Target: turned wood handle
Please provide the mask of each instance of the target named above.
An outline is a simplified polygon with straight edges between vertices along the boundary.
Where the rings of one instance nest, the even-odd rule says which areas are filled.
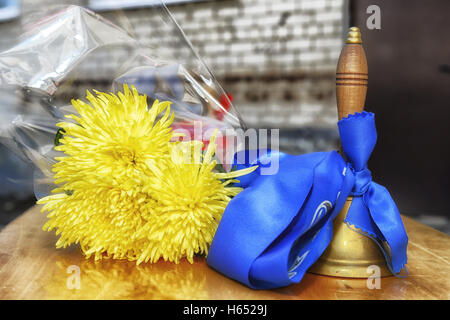
[[[362,43],[359,28],[355,27],[351,27],[349,32],[346,44],[342,50],[338,62],[336,76],[336,96],[339,120],[350,114],[363,111],[366,97],[368,78],[368,73],[367,62],[365,52],[361,44]]]

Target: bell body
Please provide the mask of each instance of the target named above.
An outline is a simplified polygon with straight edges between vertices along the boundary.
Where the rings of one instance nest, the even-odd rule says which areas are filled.
[[[352,201],[352,197],[349,197],[341,211],[335,219],[333,226],[333,237],[331,242],[325,251],[319,259],[308,271],[312,273],[331,276],[341,277],[366,278],[372,275],[373,271],[369,266],[378,266],[380,269],[380,276],[388,276],[392,274],[387,267],[384,257],[377,245],[374,241],[358,232],[353,230],[344,222]]]

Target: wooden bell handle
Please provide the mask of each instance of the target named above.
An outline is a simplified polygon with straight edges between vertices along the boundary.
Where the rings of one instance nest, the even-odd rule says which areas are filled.
[[[340,120],[350,114],[363,111],[366,97],[368,78],[368,70],[365,52],[361,44],[361,36],[359,28],[355,27],[351,27],[349,32],[346,44],[342,50],[338,62],[336,76],[336,96],[339,120]]]

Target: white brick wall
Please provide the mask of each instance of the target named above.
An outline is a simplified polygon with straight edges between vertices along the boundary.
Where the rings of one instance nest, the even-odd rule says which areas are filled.
[[[316,127],[329,128],[335,126],[336,112],[334,93],[334,83],[336,62],[342,45],[343,0],[218,0],[169,6],[169,8],[203,58],[216,75],[226,90],[235,96],[234,101],[249,126],[294,127]],[[125,15],[136,36],[145,44],[151,46],[161,46],[171,39],[161,38],[156,31],[160,26],[155,8],[143,8],[138,10],[126,10]],[[110,58],[99,53],[98,58],[85,65],[86,71],[96,70],[89,75],[91,79],[100,79],[110,72]],[[21,20],[13,22],[0,23],[0,33],[5,36],[0,37],[0,48],[7,47],[12,37],[17,36]],[[42,10],[55,2],[51,0],[21,0],[24,13],[38,9]],[[86,5],[86,1],[78,0],[63,0],[58,3]],[[104,12],[104,16],[117,19],[117,14]],[[128,55],[126,51],[120,54]]]

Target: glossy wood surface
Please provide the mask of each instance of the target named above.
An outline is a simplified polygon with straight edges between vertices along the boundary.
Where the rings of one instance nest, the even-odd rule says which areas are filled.
[[[46,219],[36,206],[24,214],[0,232],[0,299],[450,299],[450,237],[433,229],[418,223],[409,218],[403,217],[410,240],[408,250],[409,264],[409,277],[402,279],[393,277],[381,278],[381,289],[367,289],[367,279],[349,279],[307,274],[301,283],[280,289],[272,290],[253,290],[223,276],[207,266],[203,258],[198,257],[192,265],[184,261],[177,265],[170,263],[144,264],[136,267],[135,263],[125,261],[105,260],[97,262],[85,259],[76,245],[66,249],[54,249],[56,235],[40,230]],[[69,289],[67,285],[68,280],[72,275],[70,266],[80,267],[80,289]]]

